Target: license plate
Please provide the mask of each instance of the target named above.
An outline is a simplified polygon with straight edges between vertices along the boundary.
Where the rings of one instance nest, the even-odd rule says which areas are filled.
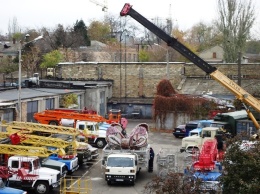
[[[116,181],[123,181],[123,179],[116,179]]]
[[[176,132],[181,132],[178,130],[176,130]]]

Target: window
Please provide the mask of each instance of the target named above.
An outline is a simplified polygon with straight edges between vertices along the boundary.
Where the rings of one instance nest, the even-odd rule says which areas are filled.
[[[34,117],[34,113],[38,112],[38,101],[30,101],[32,102],[28,102],[27,105],[27,122],[38,122],[34,119],[33,115]]]
[[[214,59],[217,58],[217,53],[215,52],[213,52],[213,57]]]
[[[45,106],[46,110],[54,109],[54,98],[49,98],[51,99],[46,99],[46,108]]]
[[[30,162],[21,162],[21,167],[28,170],[30,167]]]
[[[11,166],[11,168],[19,168],[19,161],[12,161]]]

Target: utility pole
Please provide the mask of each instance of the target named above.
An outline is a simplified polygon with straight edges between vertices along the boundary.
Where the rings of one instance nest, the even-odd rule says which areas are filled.
[[[241,85],[241,61],[242,55],[240,51],[238,53],[238,81],[237,83],[240,87]]]

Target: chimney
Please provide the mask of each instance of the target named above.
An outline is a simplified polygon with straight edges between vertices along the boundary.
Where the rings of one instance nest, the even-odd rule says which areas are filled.
[[[13,44],[16,44],[16,40],[17,39],[13,38]]]

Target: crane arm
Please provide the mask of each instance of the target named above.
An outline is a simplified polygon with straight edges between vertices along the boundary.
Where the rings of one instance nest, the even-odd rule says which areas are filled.
[[[148,20],[137,12],[132,7],[129,3],[126,3],[122,9],[120,13],[121,16],[125,16],[129,15],[130,16],[160,38],[167,43],[167,45],[171,47],[177,51],[185,57],[192,62],[206,73],[210,75],[210,76],[221,84],[235,95],[237,99],[251,106],[260,113],[260,105],[259,101],[226,76],[219,71],[214,67],[209,64],[194,53],[188,48],[177,40],[176,38],[172,37],[167,34],[161,29]],[[253,122],[259,133],[260,131],[258,123],[251,112],[247,108],[247,113]]]
[[[79,131],[79,130],[75,128],[59,126],[42,124],[27,122],[21,122],[13,121],[13,122],[2,124],[0,125],[5,126],[8,128],[5,130],[16,130],[21,131],[24,133],[41,132],[46,133],[57,134],[61,134],[75,136],[82,135],[87,136],[88,134],[83,133]]]
[[[28,146],[15,145],[5,144],[0,144],[0,154],[18,155],[27,156],[32,156],[45,157],[49,157],[50,155],[55,153],[56,154],[63,155],[61,156],[65,155],[65,151],[61,149],[55,150],[48,150],[47,148]]]

